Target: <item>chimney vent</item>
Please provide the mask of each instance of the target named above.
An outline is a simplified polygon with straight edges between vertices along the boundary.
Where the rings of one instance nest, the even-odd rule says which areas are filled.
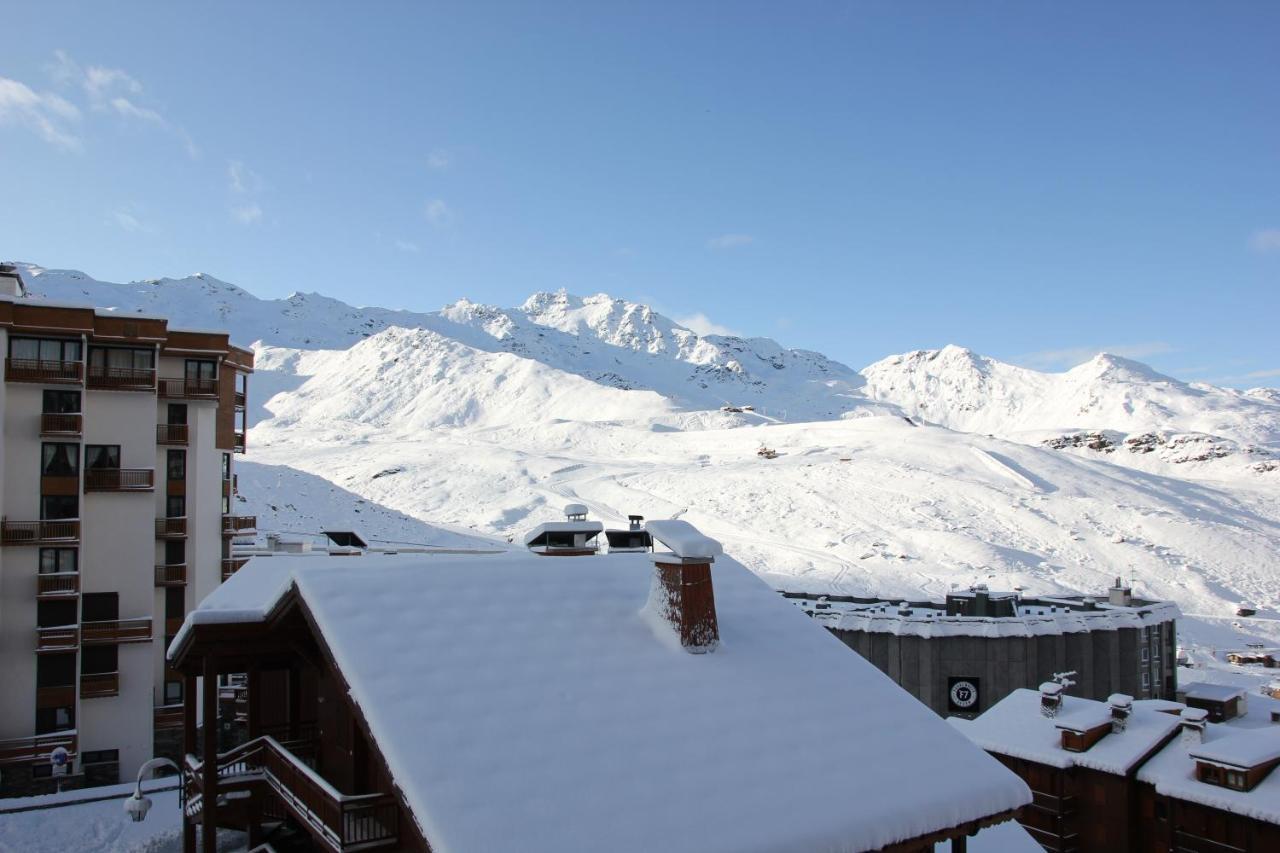
[[[588,509],[585,505],[576,503],[566,505],[564,509],[566,519],[570,521],[585,521],[588,513]]]
[[[1114,606],[1122,606],[1127,607],[1132,605],[1132,587],[1123,583],[1121,577],[1116,577],[1114,585],[1108,592],[1108,603]]]
[[[647,608],[674,629],[683,648],[693,654],[713,652],[719,644],[718,624],[715,606],[711,567],[716,557],[723,552],[720,544],[702,534],[689,523],[681,520],[664,520],[648,522],[645,528],[655,540],[670,549],[671,553],[657,553],[653,554],[654,569]]]
[[[1181,742],[1188,747],[1202,744],[1208,715],[1207,711],[1201,708],[1193,708],[1189,707],[1183,709],[1180,714],[1181,726]]]
[[[1041,714],[1048,718],[1056,717],[1061,706],[1063,685],[1057,682],[1045,682],[1040,685],[1041,703]]]
[[[1116,733],[1122,732],[1127,728],[1127,724],[1132,712],[1133,697],[1126,694],[1115,693],[1109,696],[1108,701],[1111,713],[1112,723],[1112,731]]]
[[[633,531],[639,531],[643,528],[644,516],[640,515],[628,515],[629,525],[629,529]]]

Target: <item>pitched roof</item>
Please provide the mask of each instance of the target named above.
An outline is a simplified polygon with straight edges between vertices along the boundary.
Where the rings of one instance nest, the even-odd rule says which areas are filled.
[[[1203,742],[1188,744],[1177,738],[1141,767],[1136,775],[1139,780],[1153,785],[1158,793],[1273,823],[1280,823],[1280,772],[1273,771],[1250,791],[1240,791],[1200,781],[1195,774],[1196,756],[1220,755],[1241,758],[1247,753],[1272,754],[1280,735],[1280,728],[1239,730],[1224,724],[1208,723],[1205,728]]]
[[[1029,802],[1027,786],[732,559],[719,557],[712,568],[721,640],[715,654],[689,655],[679,648],[667,624],[655,625],[644,611],[653,569],[648,555],[630,554],[564,559],[511,553],[495,556],[289,557],[252,560],[189,615],[187,625],[265,615],[293,586],[315,620],[421,829],[436,851],[484,850],[738,851],[872,849],[1005,812]]]

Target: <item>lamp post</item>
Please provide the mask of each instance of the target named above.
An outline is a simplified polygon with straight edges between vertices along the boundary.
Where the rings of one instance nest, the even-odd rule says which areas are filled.
[[[181,769],[171,760],[164,758],[156,758],[143,763],[138,772],[135,793],[124,802],[124,809],[133,822],[140,822],[144,820],[152,804],[151,799],[142,795],[141,783],[148,773],[166,765],[170,767],[181,775]]]

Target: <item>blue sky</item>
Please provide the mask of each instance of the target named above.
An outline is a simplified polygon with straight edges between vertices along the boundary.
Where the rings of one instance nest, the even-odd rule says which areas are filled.
[[[338,4],[4,3],[5,43],[0,60],[0,257],[73,268],[113,281],[205,271],[267,297],[313,290],[357,303],[430,310],[460,297],[511,306],[539,288],[644,299],[669,314],[824,352],[858,367],[890,353],[953,343],[1035,367],[1061,369],[1102,348],[1141,359],[1178,376],[1244,386],[1280,383],[1280,3],[932,3]]]

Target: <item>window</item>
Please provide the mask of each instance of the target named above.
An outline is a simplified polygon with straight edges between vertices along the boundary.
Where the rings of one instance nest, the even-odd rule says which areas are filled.
[[[91,347],[89,351],[89,364],[92,371],[103,373],[118,370],[130,371],[141,370],[151,370],[154,365],[154,349],[113,348]]]
[[[230,505],[230,500],[229,496],[225,495],[222,498],[222,506],[221,511],[224,516],[231,513]]]
[[[185,467],[186,451],[178,449],[169,449],[167,452],[167,479],[171,481],[185,479]]]
[[[45,688],[64,687],[74,685],[76,681],[76,656],[73,652],[65,654],[43,654],[37,656],[37,688]]]
[[[1148,661],[1150,656],[1149,649],[1144,646],[1141,650],[1141,658],[1143,662]]]
[[[52,495],[54,496],[41,496],[41,520],[47,520],[74,519],[78,518],[78,500],[77,496]]]
[[[72,414],[81,412],[81,395],[79,391],[54,390],[43,390],[43,413],[50,414]]]
[[[1150,675],[1146,672],[1142,672],[1142,686],[1144,690],[1149,689],[1150,683]]]
[[[185,377],[189,380],[199,380],[212,381],[216,380],[217,370],[216,362],[211,360],[202,360],[188,359],[185,363]]]
[[[35,360],[50,362],[77,362],[81,360],[81,342],[77,340],[22,338],[14,338],[10,340],[9,354],[12,359]]]
[[[37,609],[36,613],[37,627],[48,628],[74,625],[78,622],[75,601],[43,600],[37,602]]]
[[[172,425],[185,425],[188,423],[187,416],[188,413],[186,404],[168,404],[167,409],[167,424]]]
[[[183,701],[183,683],[180,681],[166,681],[164,684],[164,703],[168,705],[179,703]]]
[[[165,591],[165,616],[166,620],[177,619],[182,619],[185,611],[185,589],[182,587],[168,587]]]
[[[39,572],[43,574],[67,572],[76,572],[78,568],[78,551],[73,548],[40,548],[39,553]]]
[[[181,540],[167,540],[164,544],[164,549],[165,555],[164,560],[166,565],[178,565],[186,563],[185,552],[185,541]]]
[[[1224,782],[1226,786],[1238,790],[1247,790],[1246,785],[1246,777],[1243,772],[1232,770],[1226,770],[1224,776]]]
[[[186,513],[185,496],[179,495],[174,496],[168,496],[166,499],[166,515],[170,518],[180,518],[185,517]]]
[[[1158,821],[1166,821],[1168,814],[1167,805],[1164,800],[1157,800],[1155,803],[1155,815]]]
[[[231,470],[231,453],[222,453],[222,478],[224,481],[228,481],[232,479]]]
[[[84,751],[81,756],[81,760],[84,765],[111,763],[119,763],[119,750],[111,749],[113,750],[104,750]]]
[[[118,645],[86,645],[82,651],[81,673],[86,674],[105,674],[118,672]]]
[[[79,446],[74,443],[42,443],[42,452],[41,475],[46,476],[71,477],[78,476],[79,470]]]
[[[38,708],[36,712],[36,734],[47,734],[75,728],[74,717],[74,706],[69,707],[47,708]],[[41,769],[41,765],[34,765],[33,771]],[[45,768],[51,765],[44,765]]]
[[[82,613],[82,621],[89,622],[115,620],[119,619],[118,593],[114,592],[107,593],[86,593],[82,595],[81,607]]]
[[[95,470],[106,469],[120,469],[120,445],[86,445],[85,452],[86,468]]]

